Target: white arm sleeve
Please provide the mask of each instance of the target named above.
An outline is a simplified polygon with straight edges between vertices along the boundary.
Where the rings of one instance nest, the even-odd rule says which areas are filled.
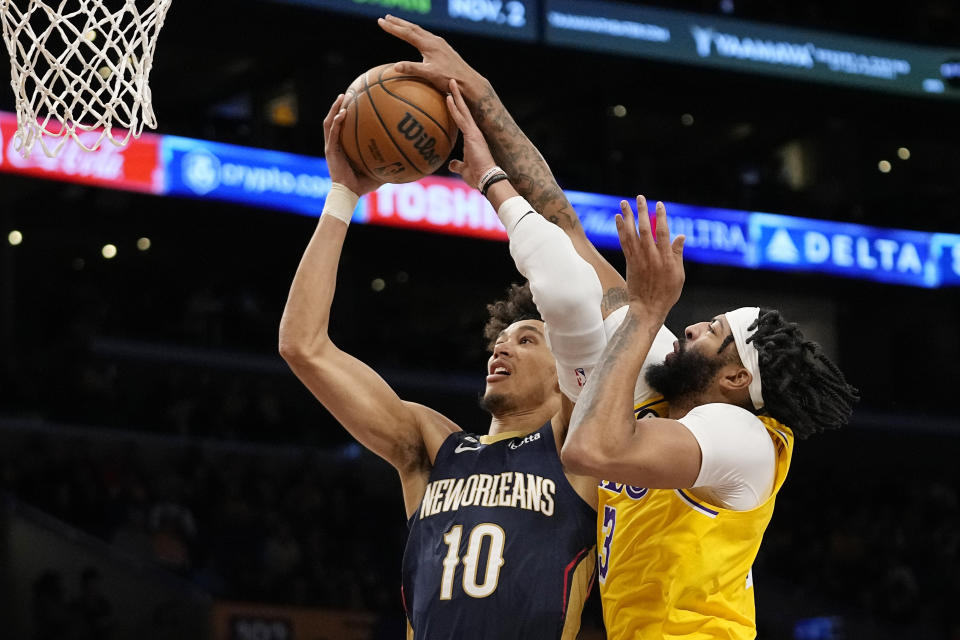
[[[745,511],[759,506],[772,495],[776,472],[776,452],[772,439],[761,421],[746,409],[733,405],[721,403],[711,403],[694,408],[679,421],[691,431],[700,445],[702,460],[700,472],[693,488],[696,494],[714,504],[732,510]]]
[[[646,381],[645,373],[648,367],[653,364],[662,363],[668,353],[672,352],[676,337],[666,326],[661,326],[648,353],[636,382],[634,396],[634,407],[639,407],[654,398],[659,398],[660,394],[650,388]],[[608,315],[604,322],[604,328],[608,341],[622,323],[629,307],[623,306]]]
[[[592,266],[579,255],[568,236],[558,227],[541,216],[520,195],[504,201],[498,212],[510,239],[510,252],[520,273],[528,279],[535,303],[546,325],[546,338],[557,363],[558,380],[562,392],[575,402],[582,386],[600,358],[607,341],[601,312],[602,286]]]

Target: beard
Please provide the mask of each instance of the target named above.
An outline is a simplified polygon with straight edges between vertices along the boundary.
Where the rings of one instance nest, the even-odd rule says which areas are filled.
[[[493,416],[500,415],[514,408],[516,404],[513,398],[503,393],[491,392],[478,397],[478,405]]]
[[[711,358],[697,351],[686,351],[686,341],[681,341],[678,351],[675,356],[667,361],[649,366],[645,374],[646,383],[654,390],[660,393],[670,402],[676,402],[681,399],[695,397],[706,391],[723,365],[721,358]]]

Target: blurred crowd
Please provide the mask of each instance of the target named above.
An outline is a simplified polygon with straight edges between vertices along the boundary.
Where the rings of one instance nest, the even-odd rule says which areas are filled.
[[[1,490],[113,545],[120,552],[152,559],[158,566],[187,578],[217,598],[377,611],[385,609],[399,596],[399,563],[406,528],[397,487],[382,488],[363,476],[361,463],[313,457],[309,451],[279,455],[226,452],[211,453],[189,448],[171,448],[158,455],[132,443],[104,445],[91,440],[35,435],[13,438],[0,454]],[[375,466],[372,480],[382,475],[384,468]]]
[[[33,618],[35,625],[35,640],[109,640],[113,634],[113,607],[102,587],[100,571],[92,566],[83,569],[78,577],[76,591],[71,594],[60,571],[52,569],[43,572],[33,584]]]
[[[787,598],[816,604],[820,612],[860,621],[874,638],[960,638],[960,624],[951,611],[960,594],[960,475],[955,466],[945,463],[958,444],[956,436],[940,441],[920,435],[873,434],[874,445],[857,444],[872,437],[865,432],[843,434],[848,449],[816,459],[809,455],[796,460],[779,500],[758,559],[757,572],[780,583]],[[914,451],[928,451],[928,458],[904,461],[898,469],[879,462],[900,459]],[[849,629],[845,638],[867,637]],[[757,596],[762,607],[764,594],[762,586]],[[799,442],[798,450],[802,456],[805,442]],[[833,433],[817,437],[831,439]]]
[[[0,454],[0,489],[106,541],[124,553],[150,558],[159,566],[183,576],[218,598],[384,612],[399,607],[399,565],[406,534],[399,488],[387,466],[347,448],[334,457],[308,450],[202,449],[177,445],[150,448],[130,442],[99,443],[97,439],[20,433]],[[784,489],[755,568],[761,626],[765,618],[828,614],[847,619],[848,634],[868,623],[878,625],[877,637],[960,638],[960,629],[951,612],[960,591],[960,505],[956,470],[931,466],[927,473],[907,478],[846,466],[810,455],[799,461]],[[884,447],[898,446],[898,439],[888,439]]]

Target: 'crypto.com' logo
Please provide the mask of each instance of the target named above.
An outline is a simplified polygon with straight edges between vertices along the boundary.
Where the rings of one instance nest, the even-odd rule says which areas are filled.
[[[220,162],[218,158],[206,150],[196,150],[186,154],[181,163],[181,174],[183,182],[193,191],[199,195],[205,195],[220,186]]]

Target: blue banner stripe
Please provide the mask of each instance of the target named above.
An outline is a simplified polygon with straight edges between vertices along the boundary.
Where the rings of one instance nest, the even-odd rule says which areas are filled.
[[[818,273],[895,284],[930,288],[960,285],[960,235],[881,228],[774,214],[666,203],[671,233],[686,235],[685,259],[695,262],[764,270]],[[320,158],[165,135],[162,144],[166,194],[232,201],[313,216],[319,216],[331,183],[325,160]],[[600,249],[619,250],[619,243],[614,221],[621,197],[573,190],[566,192],[592,242]],[[367,198],[362,198],[353,216],[356,223],[368,221]]]

